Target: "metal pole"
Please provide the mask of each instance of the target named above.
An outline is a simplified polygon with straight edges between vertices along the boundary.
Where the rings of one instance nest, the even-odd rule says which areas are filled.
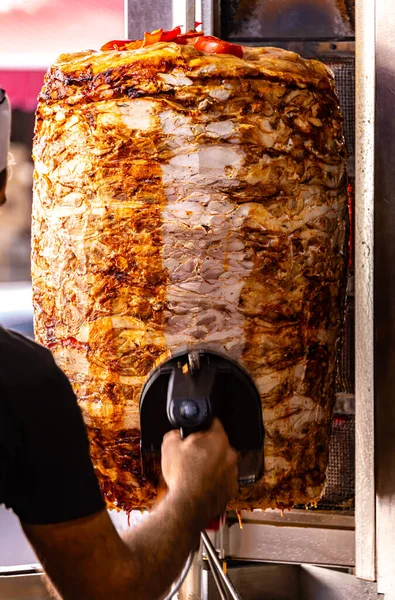
[[[210,573],[209,569],[205,568],[207,569],[202,569],[202,583],[201,596],[201,600],[209,600],[209,577]]]
[[[375,420],[374,397],[374,321],[373,310],[374,282],[373,273],[374,263],[374,179],[375,89],[375,0],[357,0],[356,5],[356,170],[355,197],[355,322],[356,336],[355,340],[356,358],[355,382],[356,408],[356,572],[358,577],[374,581],[376,574],[376,563],[375,460],[375,445],[374,426]]]
[[[128,39],[141,39],[145,31],[149,32],[159,28],[168,29],[172,29],[172,0],[160,0],[160,2],[144,2],[140,0],[125,0],[125,34]]]
[[[224,587],[227,591],[232,599],[233,600],[242,600],[238,593],[230,579],[227,575],[223,572],[221,563],[213,546],[210,539],[204,530],[201,535],[208,554],[211,558],[218,575],[222,580]]]
[[[375,241],[374,256],[375,264],[374,277],[375,369],[375,410],[376,422],[375,447],[377,510],[377,571],[378,591],[385,595],[385,600],[395,600],[395,570],[394,566],[395,546],[395,390],[395,268],[395,171],[394,167],[395,143],[394,101],[395,95],[395,49],[394,45],[395,17],[395,8],[393,0],[375,0],[375,22],[369,24],[369,31],[375,26],[375,149],[374,160],[375,178],[374,231]]]
[[[215,13],[214,0],[162,0],[159,2],[141,2],[141,0],[124,0],[125,12],[125,37],[132,39],[140,39],[145,31],[151,31],[158,28],[169,29],[178,25],[182,26],[186,31],[195,29],[195,21],[203,22],[203,29],[206,35],[213,35],[215,27]]]
[[[214,15],[215,11],[214,6],[214,0],[198,0],[199,7],[197,10],[197,15],[200,9],[200,18],[197,18],[197,21],[203,21],[203,30],[206,35],[215,35],[215,19]],[[219,9],[219,3],[217,3],[217,9]]]
[[[211,556],[210,553],[207,553],[207,559],[210,566],[210,570],[214,579],[215,583],[217,587],[217,590],[220,596],[221,600],[227,600],[226,592],[224,591],[223,586],[222,580],[220,578],[217,572],[215,565]]]
[[[172,12],[173,26],[179,25],[185,28],[185,31],[193,30],[195,29],[196,11],[196,5],[195,0],[173,0],[172,7]]]
[[[201,600],[201,590],[202,568],[202,562],[201,549],[196,552],[191,566],[187,576],[179,591],[178,596],[178,600]]]

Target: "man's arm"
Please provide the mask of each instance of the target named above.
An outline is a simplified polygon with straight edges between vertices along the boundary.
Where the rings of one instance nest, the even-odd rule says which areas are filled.
[[[64,600],[126,600],[127,598],[139,600],[158,600],[177,576],[187,558],[189,552],[198,539],[199,532],[184,510],[184,506],[176,499],[167,496],[149,518],[131,532],[124,541],[119,536],[105,510],[90,517],[76,521],[58,525],[36,526],[24,526],[24,530],[42,563],[49,578]]]
[[[54,525],[23,525],[25,532],[41,560],[48,575],[65,600],[99,600],[103,599],[122,600],[133,598],[140,600],[158,600],[180,573],[190,551],[197,545],[200,532],[211,519],[223,511],[229,498],[237,492],[237,455],[229,446],[227,438],[219,421],[215,421],[210,431],[192,435],[182,442],[178,432],[168,433],[164,441],[162,452],[162,471],[168,486],[168,492],[149,517],[125,536],[124,541],[119,537],[106,512],[102,511],[92,516],[66,523]]]

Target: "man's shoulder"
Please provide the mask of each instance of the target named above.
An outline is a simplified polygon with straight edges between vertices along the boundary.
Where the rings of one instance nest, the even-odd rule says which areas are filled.
[[[45,348],[16,332],[0,327],[0,354],[1,376],[2,382],[12,381],[13,385],[29,383],[42,378],[43,375],[47,375],[56,376],[58,370],[50,352]]]

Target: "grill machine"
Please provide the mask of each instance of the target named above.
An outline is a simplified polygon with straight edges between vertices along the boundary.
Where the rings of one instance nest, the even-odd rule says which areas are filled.
[[[393,399],[395,392],[395,275],[395,170],[392,165],[395,148],[395,124],[393,107],[395,102],[395,8],[392,0],[354,0],[327,0],[160,0],[126,0],[126,33],[128,38],[139,38],[142,31],[179,24],[192,28],[194,20],[203,21],[205,33],[252,45],[273,45],[293,49],[305,56],[327,61],[334,70],[345,120],[345,133],[351,157],[349,161],[350,195],[354,193],[355,249],[349,284],[346,333],[339,370],[337,402],[325,497],[318,511],[297,508],[283,517],[275,511],[267,513],[257,511],[242,514],[243,530],[239,528],[236,516],[231,515],[224,531],[211,537],[221,562],[226,557],[230,576],[244,600],[395,600],[395,406]],[[217,600],[219,596],[207,563],[207,552],[195,557],[190,573],[180,593],[180,600]],[[37,568],[25,564],[18,572],[12,567],[12,576],[0,577],[0,597],[13,598],[17,589],[23,589],[22,597],[40,598]],[[356,104],[353,99],[354,71],[356,87]]]
[[[238,453],[238,479],[240,485],[248,485],[257,481],[262,474],[264,461],[263,457],[264,435],[261,400],[258,390],[246,370],[237,363],[224,354],[203,348],[195,348],[175,353],[149,375],[141,393],[140,402],[141,457],[143,471],[146,477],[157,486],[160,469],[160,455],[162,442],[166,433],[172,429],[179,429],[181,437],[185,439],[189,434],[208,429],[216,416],[220,419],[226,431],[231,445]],[[228,590],[233,600],[238,600],[239,596],[228,576],[224,573],[214,547],[206,532],[202,532],[202,541],[207,553],[207,558],[219,592],[223,592],[225,598]],[[193,561],[193,551],[173,589],[164,600],[170,600],[180,588],[188,574]],[[222,526],[223,521],[220,517],[207,527],[216,529]],[[242,411],[239,399],[243,398]]]
[[[327,63],[334,72],[345,121],[345,135],[350,157],[348,163],[350,205],[355,222],[353,259],[350,265],[344,342],[339,363],[337,398],[325,495],[316,511],[298,507],[283,517],[275,511],[268,513],[257,511],[242,514],[243,530],[231,515],[225,531],[214,539],[220,558],[227,558],[229,570],[243,598],[270,599],[302,598],[362,600],[384,594],[386,600],[395,599],[395,519],[391,510],[395,501],[395,443],[395,411],[390,402],[395,387],[395,368],[391,369],[394,302],[390,301],[395,281],[391,268],[395,250],[395,184],[395,170],[389,166],[395,128],[391,108],[395,99],[395,52],[390,41],[395,32],[395,9],[389,0],[297,0],[163,0],[160,4],[127,0],[127,37],[137,39],[142,31],[182,24],[188,29],[194,28],[194,20],[202,21],[205,33],[248,45],[272,45],[294,50],[306,57],[317,58]],[[203,574],[192,573],[179,598],[218,598],[204,561],[195,561],[197,570],[203,565]],[[243,566],[249,561],[260,566]]]
[[[262,408],[259,393],[248,373],[240,365],[223,354],[202,348],[195,348],[191,350],[180,351],[160,365],[151,373],[142,390],[140,398],[141,453],[143,470],[146,477],[157,486],[160,469],[160,452],[164,435],[173,428],[179,429],[184,440],[189,434],[209,428],[214,417],[219,417],[228,435],[231,446],[238,452],[239,485],[251,484],[258,480],[262,473],[263,467],[264,430],[262,420]],[[243,398],[243,410],[240,411],[239,398]]]

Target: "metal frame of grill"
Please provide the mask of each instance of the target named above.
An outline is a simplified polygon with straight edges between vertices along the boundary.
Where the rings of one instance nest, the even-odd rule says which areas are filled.
[[[353,64],[355,59],[355,173],[351,159],[349,169],[355,191],[354,279],[350,280],[344,343],[339,365],[338,392],[325,503],[316,510],[293,510],[283,516],[279,511],[242,513],[243,530],[236,515],[230,515],[228,526],[215,540],[220,556],[228,558],[243,598],[254,600],[259,598],[307,600],[395,600],[395,402],[395,334],[390,330],[395,328],[395,168],[391,165],[395,154],[395,121],[392,116],[395,97],[395,52],[392,41],[395,30],[395,7],[392,0],[356,0],[355,41],[349,36],[336,34],[335,29],[323,39],[307,39],[301,35],[292,39],[273,33],[270,40],[253,37],[242,40],[228,30],[229,37],[247,44],[277,45],[294,50],[307,57],[318,57],[332,65],[340,86],[351,94]],[[238,4],[233,0],[163,0],[159,3],[152,0],[125,0],[126,34],[128,38],[139,38],[142,31],[182,24],[193,29],[195,19],[202,22],[206,33],[219,35],[226,19],[226,6]],[[180,600],[218,599],[204,562],[197,560],[180,595]],[[39,598],[34,592],[37,579],[34,569],[10,572],[0,588],[11,599],[27,589],[30,597]],[[354,134],[349,102],[342,106],[346,117],[346,138],[352,153]],[[348,19],[354,0],[315,0],[317,4],[345,6]],[[308,4],[312,0],[278,0],[277,6]],[[247,581],[256,583],[254,595]],[[274,0],[259,0],[261,4],[273,4]],[[355,489],[355,510],[352,503]]]
[[[395,29],[395,9],[390,0],[316,0],[315,4],[329,10],[331,2],[344,18],[343,29],[334,23],[323,38],[300,34],[291,38],[270,29],[270,39],[261,37],[252,19],[247,33],[238,33],[234,20],[238,6],[260,5],[261,15],[274,7],[273,0],[230,0],[161,0],[161,15],[166,14],[169,21],[163,25],[163,18],[155,19],[155,9],[147,11],[143,22],[131,19],[137,0],[126,0],[129,12],[128,37],[137,37],[142,29],[183,24],[191,28],[194,13],[206,32],[250,45],[276,45],[299,52],[306,57],[317,57],[330,65],[335,74],[345,119],[345,134],[351,155],[348,167],[355,212],[353,262],[355,277],[350,276],[343,347],[339,359],[338,392],[326,495],[320,508],[335,510],[294,510],[283,517],[275,511],[269,513],[255,512],[242,514],[244,529],[240,531],[236,515],[221,540],[216,540],[223,553],[237,560],[329,565],[348,568],[354,582],[345,595],[331,581],[333,595],[319,594],[313,598],[377,598],[377,591],[385,595],[385,600],[395,599],[395,568],[393,558],[395,547],[395,520],[393,516],[395,493],[395,436],[390,434],[395,425],[395,410],[390,403],[395,389],[395,370],[390,361],[395,350],[391,332],[395,318],[395,304],[390,301],[395,283],[391,265],[395,263],[395,239],[391,227],[395,227],[395,169],[389,166],[390,157],[382,141],[385,137],[388,148],[392,150],[395,130],[390,109],[395,93],[394,51],[390,43]],[[311,5],[310,0],[280,0],[275,4],[278,11],[294,6]],[[358,578],[366,581],[366,587],[358,587]],[[356,104],[352,100],[355,85]],[[368,584],[377,581],[377,588]]]
[[[320,547],[310,544],[309,551],[305,553],[303,562],[351,566],[355,565],[354,538],[355,456],[354,351],[353,345],[354,327],[354,296],[352,271],[351,267],[349,280],[343,346],[339,357],[336,413],[334,417],[325,495],[317,508],[324,513],[318,519],[316,509],[306,514],[305,507],[292,511],[291,521],[295,526],[300,522],[305,527],[311,518],[312,526],[325,533],[327,525],[331,532],[329,544],[324,548],[317,535],[317,543]],[[281,35],[275,41],[275,35],[271,35],[271,39],[257,38],[258,24],[252,25],[250,38],[243,38],[243,43],[258,45],[276,45],[297,51],[307,57],[319,58],[328,64],[334,72],[341,105],[345,119],[345,137],[350,157],[348,163],[350,182],[354,182],[355,92],[355,41],[342,34],[341,40],[307,41],[302,38],[290,40]],[[257,5],[257,2],[233,1],[229,3],[212,1],[172,0],[167,7],[174,17],[170,25],[183,24],[187,29],[193,28],[195,19],[203,22],[205,32],[220,34],[220,27],[230,30],[225,25],[237,11],[237,6]],[[279,560],[270,549],[271,545],[258,543],[253,535],[249,543],[256,547],[247,554],[257,560]],[[254,514],[253,524],[284,523],[280,513],[273,513],[269,520],[264,512]],[[230,526],[229,547],[223,550],[234,558],[243,558],[244,550],[238,549],[238,545],[232,542],[236,527]],[[130,38],[138,37],[143,24],[130,17],[126,34]],[[280,0],[280,5],[286,8],[296,4],[309,4],[309,0]],[[260,4],[263,14],[267,7],[273,12],[273,0],[263,0]],[[338,544],[333,532],[338,530],[340,521],[348,534],[338,537]],[[333,511],[342,512],[341,518],[333,530],[334,517]],[[348,25],[341,30],[350,33],[349,14],[344,10],[344,18]],[[319,0],[316,4],[322,4],[326,9],[332,0]],[[129,15],[133,15],[134,0],[129,0]],[[241,518],[250,524],[250,515],[244,513]],[[235,35],[231,35],[232,42],[240,39]],[[348,549],[345,553],[339,550],[346,545]],[[246,537],[242,532],[240,540]],[[156,21],[149,26],[157,26]]]

